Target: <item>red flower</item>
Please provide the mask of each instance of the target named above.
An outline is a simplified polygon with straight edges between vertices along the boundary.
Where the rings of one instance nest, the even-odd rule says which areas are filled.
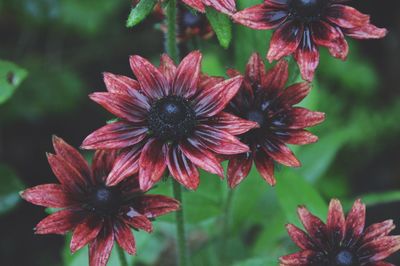
[[[73,231],[70,247],[72,253],[89,243],[90,266],[99,266],[106,265],[115,240],[129,254],[136,254],[135,240],[129,228],[141,229],[151,233],[152,227],[151,219],[179,209],[179,203],[174,199],[159,195],[145,195],[139,188],[137,178],[127,179],[118,186],[111,187],[106,185],[106,178],[114,162],[115,152],[96,151],[91,168],[77,150],[70,146],[61,139],[54,136],[53,143],[56,154],[48,154],[49,163],[60,184],[46,184],[27,189],[20,194],[22,198],[36,205],[63,209],[48,216],[35,227],[35,234],[64,234]]]
[[[348,45],[345,39],[344,35],[359,39],[381,38],[385,36],[387,32],[386,29],[377,28],[370,23],[370,17],[347,5],[341,5],[347,0],[264,0],[263,4],[256,5],[237,13],[233,17],[234,21],[254,29],[276,29],[272,37],[269,51],[267,57],[270,62],[292,54],[300,67],[301,73],[305,80],[312,81],[315,70],[319,62],[319,55],[318,46],[324,46],[328,48],[332,56],[345,60],[348,53]]]
[[[231,15],[232,14],[237,11],[236,10],[236,5],[235,0],[183,0],[181,1],[198,11],[205,13],[205,8],[206,6],[210,6],[220,12]]]
[[[269,71],[265,73],[265,65],[258,54],[253,54],[248,63],[243,84],[237,95],[230,103],[226,111],[245,119],[257,122],[260,126],[240,136],[241,141],[249,145],[251,151],[230,157],[228,168],[228,182],[231,188],[237,186],[248,174],[254,161],[257,168],[264,179],[271,185],[275,185],[274,170],[274,161],[290,167],[299,167],[300,163],[286,144],[296,144],[301,145],[316,142],[318,138],[304,129],[320,123],[326,118],[323,113],[310,111],[304,108],[292,106],[301,101],[310,92],[310,84],[306,82],[295,84],[285,89],[284,88],[288,78],[288,65],[286,61],[280,61]],[[240,73],[230,70],[230,75],[234,76]]]
[[[327,222],[325,225],[319,218],[314,216],[304,207],[299,207],[298,214],[307,232],[307,233],[291,224],[286,225],[288,232],[293,241],[301,250],[300,252],[281,257],[280,262],[280,266],[319,266],[323,265],[336,266],[393,266],[395,265],[382,261],[400,249],[400,236],[389,236],[389,234],[395,227],[392,220],[388,220],[383,222],[374,224],[365,229],[365,205],[358,199],[354,204],[352,209],[345,220],[345,218],[340,201],[333,199],[330,204]]]
[[[196,189],[199,184],[199,173],[196,167],[201,167],[207,171],[223,177],[223,169],[215,154],[229,155],[246,152],[250,149],[233,136],[242,134],[257,126],[256,123],[237,118],[222,111],[229,102],[236,94],[244,79],[240,76],[220,82],[219,79],[201,77],[200,70],[201,54],[196,51],[186,56],[177,68],[168,56],[162,56],[161,64],[158,69],[142,57],[133,55],[130,59],[131,67],[138,81],[122,76],[105,73],[104,78],[108,91],[104,93],[94,93],[89,97],[120,118],[120,121],[109,124],[91,134],[83,141],[83,148],[90,149],[122,149],[107,180],[107,185],[115,185],[127,176],[139,171],[139,177],[140,187],[144,190],[150,189],[152,185],[160,180],[167,167],[170,173],[176,180],[189,189]]]
[[[214,31],[209,23],[205,14],[199,13],[194,13],[181,5],[178,5],[178,37],[179,41],[185,41],[195,36],[198,36],[204,39],[209,39],[214,35]]]

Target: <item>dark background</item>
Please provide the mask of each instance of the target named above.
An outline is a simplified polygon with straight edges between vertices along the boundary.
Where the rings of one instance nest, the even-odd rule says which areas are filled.
[[[110,116],[101,108],[87,98],[88,92],[105,90],[101,73],[107,71],[131,76],[128,61],[128,55],[138,54],[151,59],[157,58],[163,50],[163,34],[153,26],[157,20],[153,18],[133,29],[127,29],[124,24],[130,9],[130,1],[70,1],[43,0],[39,1],[19,0],[15,1],[0,1],[0,58],[14,62],[27,70],[29,75],[12,99],[0,107],[0,162],[11,167],[26,187],[55,181],[47,162],[45,152],[52,151],[51,135],[56,134],[78,148],[85,136],[103,124]],[[339,181],[325,180],[319,181],[318,186],[327,200],[332,196],[353,198],[365,193],[400,190],[400,117],[399,113],[400,55],[400,1],[352,1],[352,5],[372,16],[375,24],[389,29],[389,34],[384,40],[355,42],[350,52],[357,53],[356,66],[368,64],[367,72],[359,70],[344,81],[329,74],[333,69],[332,64],[340,66],[341,62],[323,63],[317,73],[320,83],[320,91],[325,90],[333,97],[319,105],[318,109],[331,111],[338,122],[320,130],[326,135],[335,131],[339,124],[341,128],[356,126],[367,134],[348,142],[338,150],[327,172],[328,176],[337,176]],[[42,209],[21,201],[13,210],[0,216],[0,265],[62,265],[61,252],[64,245],[64,238],[57,236],[34,236],[32,228],[45,215]],[[400,225],[399,201],[372,206],[367,210],[368,224],[391,218]],[[358,110],[364,122],[357,125],[346,119]],[[228,58],[240,47],[234,46],[225,52],[227,60],[222,63],[224,68],[233,64]],[[375,78],[364,91],[363,82],[370,79],[371,70]],[[354,80],[357,84],[352,91],[343,87]],[[394,256],[391,261],[400,266],[400,256]],[[208,41],[214,43],[212,49],[219,51],[214,38]]]

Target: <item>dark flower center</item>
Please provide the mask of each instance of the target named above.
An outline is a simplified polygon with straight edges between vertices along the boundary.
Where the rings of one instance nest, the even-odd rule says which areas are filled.
[[[188,27],[192,28],[201,26],[202,22],[202,16],[200,15],[194,14],[194,13],[187,10],[185,10],[182,15],[182,22],[184,27]]]
[[[153,135],[164,140],[171,141],[177,141],[191,134],[195,128],[196,122],[196,114],[188,101],[181,97],[177,96],[168,96],[157,101],[153,104],[148,117],[149,127],[150,130]]]
[[[290,0],[289,6],[292,14],[295,18],[300,20],[304,22],[309,22],[317,20],[320,18],[321,14],[327,5],[328,0]]]
[[[346,250],[342,250],[336,255],[335,260],[335,266],[356,266],[358,265],[355,257],[352,253]]]
[[[109,187],[101,186],[94,189],[90,192],[88,202],[89,208],[99,214],[104,215],[109,215],[113,214],[118,211],[122,200],[120,190],[115,187]]]
[[[265,126],[266,122],[265,114],[261,111],[257,110],[249,110],[245,118],[248,120],[255,122],[257,122],[261,128]]]

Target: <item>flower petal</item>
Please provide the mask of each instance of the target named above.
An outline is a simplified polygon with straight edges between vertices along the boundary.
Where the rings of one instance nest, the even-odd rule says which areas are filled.
[[[282,138],[284,142],[288,144],[303,145],[317,142],[319,138],[310,132],[305,130],[290,130],[292,131],[285,132],[286,137]]]
[[[360,12],[354,8],[344,5],[331,5],[327,10],[326,19],[332,23],[342,28],[354,28],[361,27],[369,22],[370,17],[367,15]]]
[[[23,199],[33,204],[46,207],[55,208],[63,208],[71,206],[77,203],[73,198],[72,194],[65,191],[61,185],[57,184],[44,184],[29,188],[22,192],[20,194]]]
[[[130,91],[133,90],[138,90],[140,89],[140,85],[137,81],[132,79],[125,76],[112,74],[113,73],[104,72],[106,73],[103,73],[104,82],[107,88],[108,92],[113,93],[126,95],[130,95]]]
[[[83,141],[82,148],[87,149],[120,149],[132,146],[142,141],[147,137],[148,129],[147,127],[133,124],[128,122],[122,121],[118,121],[106,125],[92,133]]]
[[[174,145],[173,147],[170,147],[168,156],[167,157],[167,163],[169,171],[173,178],[177,180],[181,184],[187,188],[193,190],[197,189],[200,181],[199,177],[199,173],[196,166],[183,154],[178,145]]]
[[[89,215],[75,228],[72,237],[70,244],[70,249],[72,253],[74,253],[90,242],[96,238],[100,231],[103,227],[103,219],[99,217],[96,215]]]
[[[345,219],[342,206],[339,200],[335,199],[332,199],[329,206],[329,210],[327,220],[327,228],[331,243],[341,243],[345,235]]]
[[[194,135],[196,136],[203,146],[209,149],[218,154],[229,155],[244,153],[250,151],[249,147],[241,142],[239,139],[224,131],[214,128],[204,124],[202,124],[197,126]]]
[[[47,154],[48,161],[50,165],[53,172],[63,187],[70,192],[78,193],[83,191],[87,184],[87,179],[77,170],[73,167],[63,158],[58,155]]]
[[[360,199],[358,199],[354,204],[346,219],[346,233],[343,242],[346,246],[351,246],[357,243],[358,240],[361,236],[363,232],[365,224],[365,220],[366,210],[365,204],[362,203]]]
[[[304,29],[303,38],[294,55],[294,57],[299,66],[302,77],[304,79],[311,82],[314,76],[314,73],[319,63],[319,52],[317,46],[313,42],[311,37],[311,33],[309,29],[305,30]]]
[[[114,223],[113,232],[114,230],[114,236],[117,242],[127,253],[131,255],[135,255],[136,253],[136,249],[135,240],[129,226],[128,226],[123,222],[116,220]]]
[[[176,95],[180,96],[186,99],[190,99],[194,95],[197,93],[197,89],[200,75],[201,67],[201,62],[202,56],[199,51],[192,52],[183,59],[179,65],[176,71],[176,75],[173,83],[172,92],[175,96]]]
[[[307,231],[311,239],[320,247],[325,247],[328,240],[327,237],[327,228],[325,224],[317,217],[310,213],[304,206],[298,208],[298,214],[302,223]]]
[[[160,216],[180,209],[180,203],[176,200],[172,198],[161,195],[144,195],[139,198],[135,199],[135,208],[138,208],[139,212],[148,218],[155,218]]]
[[[153,231],[152,223],[151,222],[146,216],[139,213],[138,213],[136,209],[132,207],[128,207],[124,212],[124,214],[122,217],[125,223],[136,229],[140,229],[150,233],[151,232]]]
[[[200,12],[204,13],[205,11],[205,7],[202,2],[203,1],[197,0],[182,0],[185,4]]]
[[[350,37],[357,39],[378,39],[382,38],[386,36],[388,32],[385,28],[379,28],[369,23],[359,28],[348,29],[344,30],[345,34]]]
[[[400,250],[400,236],[386,236],[371,241],[361,246],[358,252],[360,257],[365,257],[363,258],[369,257],[367,261],[370,262],[375,262],[383,260],[399,250]]]
[[[280,265],[283,266],[306,266],[313,265],[312,262],[315,262],[315,258],[317,258],[320,254],[314,251],[310,250],[304,250],[306,251],[301,251],[296,253],[280,257]],[[321,264],[314,264],[317,265],[323,265]]]
[[[252,129],[260,127],[259,126],[257,122],[255,122],[243,119],[232,114],[225,112],[221,112],[216,115],[217,116],[211,117],[213,118],[204,123],[210,126],[219,130],[225,131],[230,134],[235,136],[236,135],[240,135]]]
[[[278,60],[283,57],[291,54],[295,52],[299,45],[302,39],[303,33],[303,26],[292,20],[284,23],[273,33],[272,38],[270,43],[270,47],[267,55],[267,59],[271,62],[274,60]]]
[[[119,94],[97,92],[89,95],[91,99],[102,106],[107,110],[119,118],[121,118],[134,123],[141,123],[146,120],[147,108],[148,106],[143,104],[143,102],[139,100],[132,96],[130,96]]]
[[[235,22],[246,26],[253,29],[262,30],[267,30],[272,29],[277,27],[284,22],[288,15],[289,15],[287,11],[278,9],[268,6],[265,4],[259,4],[245,9],[234,14],[232,18]]]
[[[261,57],[258,53],[253,53],[249,60],[249,61],[246,66],[246,71],[245,75],[246,79],[248,79],[252,85],[259,85],[261,84],[263,79],[266,74],[265,67],[265,65]]]
[[[83,156],[74,148],[65,142],[65,141],[58,137],[54,135],[52,139],[54,148],[57,155],[61,156],[65,160],[70,163],[71,166],[75,168],[79,172],[88,179],[90,180],[92,173],[89,167],[89,166]]]
[[[196,139],[190,138],[180,142],[179,146],[184,155],[193,163],[203,169],[211,173],[219,175],[221,178],[224,176],[222,167],[220,163],[216,157],[209,151],[204,149],[200,143]]]
[[[214,8],[218,11],[226,14],[231,15],[236,12],[236,5],[235,0],[203,0],[203,3],[208,6],[210,6]]]
[[[369,226],[364,232],[362,238],[362,242],[365,243],[381,237],[386,236],[392,231],[395,229],[395,224],[394,226],[393,220],[387,220],[385,221],[380,223],[376,223],[372,225]]]
[[[253,158],[246,153],[242,154],[239,154],[230,159],[229,162],[227,170],[227,178],[228,184],[231,189],[235,188],[237,185],[247,177],[251,169],[253,162]]]
[[[311,27],[312,29],[312,39],[315,44],[319,46],[323,46],[327,47],[333,56],[340,59],[345,60],[347,56],[349,49],[348,45],[341,30],[325,22],[321,21],[317,23],[313,23]]]
[[[286,227],[287,230],[289,235],[292,240],[297,246],[303,250],[307,250],[308,249],[313,250],[315,249],[315,245],[312,240],[305,232],[294,225],[292,224],[287,224]]]
[[[316,112],[300,107],[296,107],[289,111],[288,117],[290,117],[290,124],[287,128],[294,129],[301,129],[314,126],[321,123],[325,120],[325,114],[321,112]]]
[[[282,91],[288,79],[289,75],[289,70],[288,72],[289,67],[287,61],[285,60],[280,60],[279,62],[275,64],[275,66],[270,69],[265,76],[262,81],[262,87],[266,90],[270,92],[273,92]]]
[[[35,230],[35,234],[64,234],[74,229],[83,219],[85,217],[83,212],[81,212],[65,209],[67,210],[62,210],[54,213],[48,216],[42,220],[36,225]]]
[[[255,156],[254,159],[255,164],[258,171],[266,182],[272,186],[276,185],[276,180],[274,176],[274,163],[273,161],[269,155],[262,151],[257,151]]]
[[[278,140],[266,140],[262,145],[263,150],[274,160],[283,165],[291,167],[299,167],[302,165],[301,164],[298,159],[297,159],[293,153],[285,144]]]
[[[167,78],[155,67],[147,60],[142,57],[136,55],[130,57],[130,64],[131,68],[140,84],[141,89],[146,96],[153,100],[159,99],[168,94],[169,86]]]
[[[143,148],[139,161],[139,177],[140,187],[143,191],[147,191],[152,187],[154,183],[158,182],[161,178],[166,168],[166,156],[168,151],[167,144],[164,144],[163,142],[153,138],[149,140]]]
[[[176,67],[174,61],[166,54],[164,54],[161,56],[159,69],[160,71],[164,76],[167,80],[169,85],[172,87],[174,78],[175,78],[176,74]]]
[[[89,246],[89,266],[106,266],[110,256],[113,247],[114,241],[114,235],[112,227],[109,223],[105,223],[105,225],[98,235],[94,240]]]
[[[219,83],[213,87],[202,90],[195,100],[194,107],[197,116],[211,117],[217,114],[224,109],[229,102],[236,94],[240,88],[243,81],[243,77],[238,76]]]
[[[95,180],[96,184],[100,183],[104,185],[105,179],[111,170],[114,164],[115,158],[117,157],[118,151],[116,150],[96,150],[93,157],[92,162],[92,169],[95,178],[99,179],[101,180]]]
[[[142,149],[142,146],[135,145],[137,146],[130,147],[121,151],[115,160],[113,167],[111,171],[107,176],[106,185],[110,186],[114,186],[118,184],[123,180],[130,176],[136,174],[139,170],[139,161]]]
[[[297,83],[290,86],[284,90],[282,90],[279,96],[279,102],[288,107],[290,107],[301,102],[309,93],[311,89],[311,87],[310,83],[306,82],[301,82],[303,83]]]

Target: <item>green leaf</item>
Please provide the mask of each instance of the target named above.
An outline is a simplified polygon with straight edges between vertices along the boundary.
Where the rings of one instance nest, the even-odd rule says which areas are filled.
[[[374,193],[362,195],[356,198],[360,198],[364,204],[365,203],[369,207],[381,204],[384,204],[394,202],[400,202],[400,191],[398,190],[396,191],[390,191],[378,193]],[[345,209],[349,210],[353,204],[354,203],[354,199],[346,201],[343,205]]]
[[[27,71],[23,69],[11,62],[7,61],[0,60],[0,104],[1,104],[8,100],[13,94],[16,89],[22,82],[27,76]]]
[[[24,188],[23,184],[17,176],[15,172],[6,165],[0,164],[0,182],[1,180],[0,187],[0,214],[3,214],[8,211],[12,209],[18,203],[20,199],[19,192]]]
[[[206,15],[212,27],[216,34],[218,39],[221,46],[225,48],[228,48],[230,43],[232,39],[232,27],[231,22],[228,16],[224,14],[220,13],[215,10],[211,8],[207,8],[206,11]]]
[[[148,16],[152,11],[154,7],[157,2],[157,0],[141,0],[131,11],[129,15],[126,23],[126,27],[132,27],[138,24]]]
[[[327,205],[317,190],[309,183],[302,177],[297,174],[292,170],[286,169],[278,174],[276,189],[277,193],[278,200],[285,214],[288,221],[289,222],[298,226],[300,226],[299,220],[297,216],[297,209],[299,205],[304,205],[315,215],[321,218],[326,217]]]

